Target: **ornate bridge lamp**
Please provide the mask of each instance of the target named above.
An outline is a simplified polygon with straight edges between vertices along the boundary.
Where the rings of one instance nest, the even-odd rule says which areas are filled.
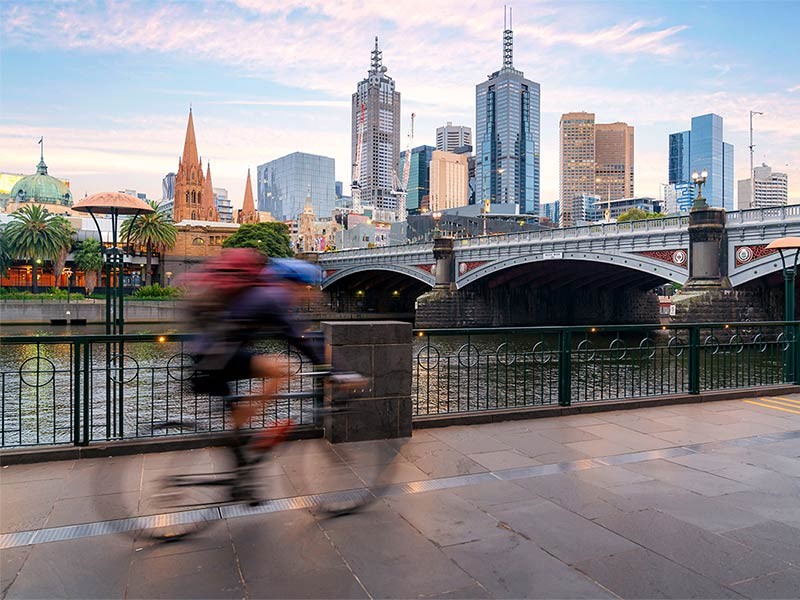
[[[691,210],[703,210],[709,208],[705,198],[702,195],[702,187],[706,182],[709,173],[705,169],[699,173],[696,171],[692,173],[692,180],[698,189],[697,195],[694,200],[692,205]]]
[[[800,256],[800,237],[784,237],[772,241],[767,245],[767,249],[777,249],[780,255],[784,277],[785,308],[784,315],[784,320],[788,322],[795,321],[795,284],[798,260]],[[787,324],[785,333],[786,339],[785,371],[788,380],[792,382],[796,381],[795,357],[796,349],[797,327]]]
[[[153,208],[140,199],[123,193],[103,192],[85,198],[73,206],[73,210],[88,213],[95,222],[105,260],[106,286],[106,334],[124,334],[124,285],[123,281],[124,263],[124,248],[118,248],[118,232],[120,216],[133,215],[134,220],[141,214],[154,212]],[[111,222],[111,248],[105,247],[101,228],[96,215],[109,215]]]

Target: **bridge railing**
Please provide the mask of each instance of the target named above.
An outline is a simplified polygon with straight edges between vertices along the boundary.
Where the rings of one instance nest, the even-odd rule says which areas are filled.
[[[739,224],[763,222],[784,221],[788,219],[795,219],[800,218],[800,205],[789,205],[785,206],[747,209],[726,213],[726,220],[728,224]]]
[[[741,323],[668,326],[652,325],[576,327],[529,327],[501,329],[416,330],[412,397],[415,415],[431,415],[554,405],[601,402],[741,388],[755,388],[796,382],[798,370],[796,344],[799,323],[770,322],[756,323]]]

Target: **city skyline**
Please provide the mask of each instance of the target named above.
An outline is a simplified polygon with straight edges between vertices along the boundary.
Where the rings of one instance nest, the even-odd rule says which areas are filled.
[[[347,2],[332,6],[319,2],[241,0],[227,3],[2,4],[3,80],[15,83],[3,86],[0,126],[0,169],[29,174],[36,169],[39,136],[44,134],[49,168],[55,176],[69,179],[76,197],[105,189],[137,188],[158,199],[163,174],[177,169],[189,103],[194,107],[199,148],[214,164],[214,184],[228,189],[235,206],[241,202],[245,169],[298,150],[336,158],[336,180],[351,181],[349,99],[354,84],[366,75],[365,58],[378,34],[386,63],[404,96],[400,136],[406,137],[411,111],[417,114],[415,145],[435,143],[435,129],[447,121],[468,125],[475,123],[474,85],[501,65],[502,3],[444,1],[434,14],[420,1],[386,7]],[[641,195],[659,195],[659,184],[667,182],[668,134],[681,130],[693,115],[715,112],[725,119],[726,139],[736,147],[734,178],[748,178],[748,110],[764,111],[755,121],[756,165],[765,162],[789,176],[789,202],[800,202],[800,75],[791,58],[791,27],[800,10],[789,3],[705,5],[615,2],[570,4],[528,3],[514,5],[514,63],[542,87],[542,146],[541,201],[558,198],[558,119],[561,113],[584,110],[596,113],[598,122],[624,121],[636,128],[636,191]],[[770,30],[769,43],[752,40],[751,31]],[[29,77],[33,69],[47,73],[47,77]],[[272,43],[279,29],[283,44]]]

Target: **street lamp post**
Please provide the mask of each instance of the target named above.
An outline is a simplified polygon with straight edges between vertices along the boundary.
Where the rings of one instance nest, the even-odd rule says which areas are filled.
[[[70,267],[66,267],[62,269],[62,274],[67,277],[67,289],[68,299],[67,297],[68,305],[70,302],[70,298],[72,279],[73,271]]]
[[[709,173],[705,169],[698,173],[697,171],[692,173],[692,180],[697,187],[698,190],[697,195],[693,201],[692,210],[701,210],[709,207],[705,199],[702,195],[702,187],[706,182]]]
[[[780,255],[784,277],[784,290],[785,296],[784,309],[784,319],[787,323],[785,329],[786,344],[785,369],[788,381],[794,383],[796,379],[795,362],[797,327],[792,323],[795,319],[795,284],[798,259],[800,255],[800,237],[785,237],[774,240],[767,245],[767,249],[777,249]]]

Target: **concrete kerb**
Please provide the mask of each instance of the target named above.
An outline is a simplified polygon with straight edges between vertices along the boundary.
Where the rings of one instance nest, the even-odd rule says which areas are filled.
[[[732,400],[771,395],[800,393],[800,385],[776,386],[707,392],[696,395],[687,394],[603,402],[596,402],[574,405],[567,407],[553,406],[505,409],[472,413],[430,415],[414,417],[412,423],[414,430],[459,425],[468,425],[614,411],[651,407]],[[87,458],[95,458],[143,453],[196,449],[220,445],[227,434],[222,432],[214,435],[188,435],[173,439],[166,438],[107,442],[86,446],[54,446],[0,450],[0,465],[21,464]],[[323,437],[323,429],[310,427],[298,428],[289,435],[291,440],[318,438]]]

